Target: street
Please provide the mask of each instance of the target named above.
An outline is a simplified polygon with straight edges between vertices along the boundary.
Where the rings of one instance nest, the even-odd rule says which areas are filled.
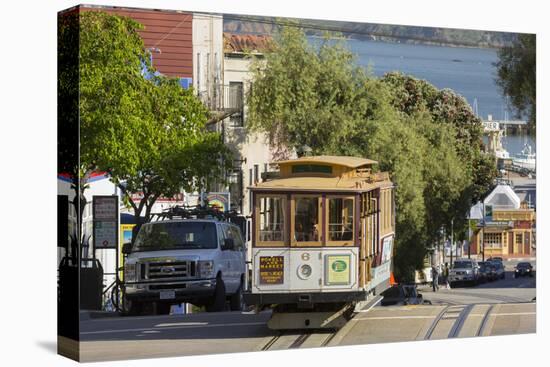
[[[433,305],[374,307],[361,310],[337,333],[321,332],[302,333],[298,331],[282,333],[268,329],[266,324],[270,316],[270,310],[256,314],[249,312],[228,312],[157,316],[93,318],[81,321],[80,357],[82,361],[98,361],[194,355],[327,346],[364,344],[510,334],[531,333],[536,332],[536,303],[532,300],[536,295],[536,277],[513,278],[513,264],[508,264],[505,279],[470,287],[458,287],[450,290],[442,289],[435,293],[426,287],[418,287],[425,299],[430,300]],[[59,343],[61,348],[70,344],[68,340],[60,338]]]

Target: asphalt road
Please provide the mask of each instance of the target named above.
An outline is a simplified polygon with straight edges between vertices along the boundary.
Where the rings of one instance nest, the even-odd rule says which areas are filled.
[[[80,361],[98,361],[254,351],[278,349],[361,344],[509,334],[532,333],[536,330],[536,305],[532,300],[536,294],[536,277],[514,279],[511,272],[507,272],[506,279],[471,287],[464,287],[434,292],[427,290],[422,291],[424,298],[432,301],[432,305],[377,307],[362,310],[355,314],[354,318],[335,334],[317,333],[305,335],[299,331],[281,334],[267,328],[266,323],[270,316],[270,310],[257,314],[252,313],[230,312],[177,315],[133,317],[113,317],[81,321]],[[74,347],[69,340],[61,338],[59,344],[61,349]]]

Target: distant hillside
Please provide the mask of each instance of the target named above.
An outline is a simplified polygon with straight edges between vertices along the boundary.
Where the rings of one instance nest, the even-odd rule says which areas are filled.
[[[488,48],[500,48],[511,44],[516,37],[515,33],[468,30],[445,28],[402,26],[348,22],[309,20],[296,21],[291,19],[277,18],[224,15],[224,31],[235,33],[262,34],[274,34],[283,25],[299,25],[305,29],[307,34],[320,36],[327,31],[342,33],[342,36],[358,39],[380,40],[390,42],[421,44],[432,44]]]

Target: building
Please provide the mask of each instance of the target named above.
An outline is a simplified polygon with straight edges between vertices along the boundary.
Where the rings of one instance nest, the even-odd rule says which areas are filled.
[[[479,257],[488,258],[492,256],[509,257],[533,257],[536,253],[535,229],[536,219],[535,209],[529,207],[528,203],[522,202],[510,185],[497,185],[493,191],[482,201],[471,208],[469,217],[471,234],[470,239],[470,253]]]

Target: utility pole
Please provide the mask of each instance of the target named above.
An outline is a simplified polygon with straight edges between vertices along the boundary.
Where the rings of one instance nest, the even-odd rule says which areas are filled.
[[[451,219],[451,235],[450,252],[450,263],[449,265],[452,269],[453,259],[453,246],[454,242],[453,233],[453,223],[454,219]]]
[[[482,212],[481,229],[481,233],[482,251],[482,260],[484,263],[485,259],[485,250],[484,235],[485,217],[485,205],[483,202],[482,207]]]

